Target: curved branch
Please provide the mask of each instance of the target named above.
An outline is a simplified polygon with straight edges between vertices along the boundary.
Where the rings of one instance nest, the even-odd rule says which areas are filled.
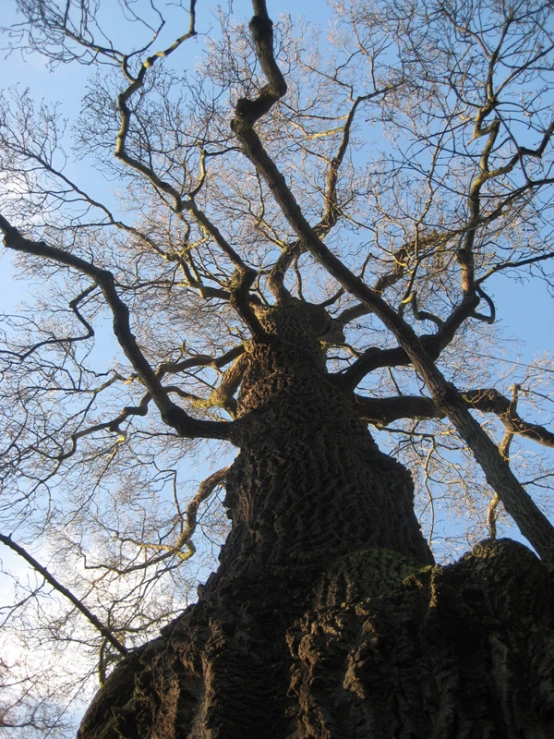
[[[212,474],[201,483],[196,494],[187,507],[185,515],[185,527],[179,535],[174,544],[169,545],[138,542],[133,540],[129,540],[141,548],[162,551],[163,553],[146,562],[121,569],[117,568],[109,568],[119,574],[126,574],[145,569],[175,556],[182,562],[187,561],[195,554],[196,548],[192,541],[197,525],[197,515],[200,504],[206,500],[224,481],[230,467],[225,467]],[[186,547],[187,552],[182,551]]]
[[[144,175],[155,188],[169,195],[173,198],[176,212],[180,212],[184,207],[181,194],[169,183],[161,179],[152,168],[129,155],[126,150],[126,142],[131,120],[131,112],[127,104],[128,100],[143,86],[147,71],[161,58],[167,57],[171,54],[183,43],[196,35],[195,25],[196,17],[195,10],[196,0],[190,0],[190,24],[187,32],[175,40],[175,42],[167,48],[148,57],[143,63],[136,78],[130,76],[127,65],[127,56],[122,60],[122,68],[127,78],[131,80],[131,84],[118,96],[118,106],[121,122],[116,141],[115,155],[120,161]]]
[[[327,175],[324,198],[325,206],[324,214],[320,222],[314,229],[321,236],[326,235],[337,222],[340,214],[337,196],[337,188],[339,171],[347,151],[350,140],[350,135],[355,115],[358,108],[361,103],[367,101],[391,91],[396,86],[388,86],[382,89],[375,90],[371,93],[356,97],[346,118],[345,124],[342,130],[342,136],[336,156],[331,161]]]
[[[127,358],[135,370],[161,414],[163,421],[174,428],[182,436],[188,438],[214,438],[225,439],[229,438],[230,424],[225,422],[205,421],[192,418],[182,409],[171,401],[157,374],[150,365],[131,330],[129,309],[121,299],[116,289],[114,276],[110,271],[98,267],[75,255],[41,241],[33,241],[25,237],[0,214],[0,229],[3,233],[5,246],[16,251],[47,259],[72,268],[88,276],[99,286],[112,313],[114,334]]]
[[[165,362],[161,364],[158,370],[160,377],[168,373],[174,374],[193,367],[206,366],[212,366],[218,369],[233,361],[245,352],[243,344],[231,349],[220,357],[212,357],[208,355],[197,355],[178,362]]]
[[[414,289],[403,302],[402,300],[401,308],[409,304],[412,310],[414,318],[419,321],[430,321],[440,328],[442,327],[443,323],[442,319],[427,311],[419,309],[417,293]],[[472,316],[475,317],[476,313],[472,313]]]
[[[532,440],[542,445],[554,448],[554,433],[541,425],[528,422],[521,418],[516,411],[514,403],[494,388],[483,388],[460,392],[461,397],[469,407],[485,413],[493,413],[498,417],[509,434],[516,434]],[[402,418],[427,419],[443,419],[447,414],[440,409],[432,399],[420,396],[403,396],[384,398],[372,398],[356,395],[354,401],[355,408],[363,419],[369,423],[385,425]]]
[[[473,310],[472,317],[487,323],[492,324],[496,321],[496,308],[492,299],[485,292],[480,286],[476,285],[475,289],[478,295],[484,299],[487,304],[489,308],[490,312],[488,316]]]
[[[86,329],[86,333],[81,336],[71,336],[63,338],[51,338],[38,342],[32,346],[23,353],[7,350],[0,350],[0,354],[16,357],[22,362],[37,350],[44,346],[50,346],[64,344],[72,344],[92,338],[95,334],[94,330],[89,322],[83,316],[78,308],[79,303],[96,289],[96,285],[92,285],[85,289],[77,296],[69,302],[69,306],[78,320]]]
[[[256,47],[261,64],[269,82],[258,99],[237,104],[232,127],[241,142],[244,153],[267,182],[285,217],[310,252],[343,287],[369,307],[395,336],[425,382],[435,403],[444,411],[483,469],[488,483],[497,491],[507,510],[513,517],[523,534],[549,564],[554,564],[554,528],[513,474],[496,445],[473,417],[452,383],[447,381],[410,325],[377,293],[358,277],[325,245],[311,227],[281,172],[268,154],[253,127],[253,123],[271,108],[286,91],[286,85],[279,85],[282,76],[273,57],[271,23],[266,15],[264,43],[262,48]],[[469,266],[468,290],[463,289],[467,299],[462,305],[478,298],[473,288],[472,264]],[[265,7],[265,2],[253,0],[254,8]],[[272,94],[262,93],[267,87]]]

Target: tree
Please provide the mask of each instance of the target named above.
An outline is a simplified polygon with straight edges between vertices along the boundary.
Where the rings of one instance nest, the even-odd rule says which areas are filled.
[[[491,382],[499,376],[475,348],[499,341],[491,281],[529,275],[552,285],[551,227],[554,42],[549,2],[337,2],[330,52],[310,25],[297,29],[285,16],[274,27],[264,0],[254,0],[248,30],[223,13],[196,74],[170,64],[197,33],[196,3],[166,13],[188,13],[188,29],[164,45],[167,27],[158,6],[123,1],[120,9],[137,33],[132,45],[109,8],[85,0],[16,0],[23,21],[10,31],[12,48],[45,57],[52,66],[81,63],[94,69],[73,134],[75,162],[92,156],[105,177],[121,186],[120,200],[97,197],[76,165],[66,166],[64,121],[57,109],[35,108],[28,94],[17,91],[0,112],[3,180],[1,227],[5,246],[48,293],[29,315],[6,316],[3,391],[11,406],[4,419],[3,480],[7,492],[1,541],[31,564],[39,578],[7,613],[13,623],[30,603],[58,641],[77,641],[97,652],[101,687],[82,723],[79,736],[84,737],[548,737],[554,728],[552,561],[554,552],[553,527],[542,510],[552,475],[546,457],[519,459],[515,436],[536,448],[554,446],[554,433],[523,403],[548,399],[548,359],[512,385],[511,398]],[[455,563],[439,566],[420,525],[414,508],[414,480],[403,461],[432,497],[446,485],[458,506],[469,505],[488,515],[488,537]],[[231,527],[216,571],[199,591],[198,600],[178,615],[200,507],[221,487]],[[236,458],[209,476],[186,503],[179,482],[180,458],[218,450],[221,442],[237,448]],[[499,500],[535,550],[495,535]],[[57,623],[44,611],[41,590],[51,588],[72,606]],[[46,567],[28,544],[39,536],[55,542],[58,551]],[[388,437],[391,456],[378,449],[367,424]],[[206,519],[216,537],[225,529],[217,510]],[[13,725],[18,705],[5,708],[4,725]],[[55,730],[59,717],[39,715],[42,725]],[[92,632],[83,635],[76,618],[87,620]]]

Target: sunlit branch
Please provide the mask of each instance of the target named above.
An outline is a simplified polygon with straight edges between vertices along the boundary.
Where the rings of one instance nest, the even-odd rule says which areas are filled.
[[[196,548],[191,540],[196,530],[198,510],[202,502],[208,499],[218,487],[224,483],[229,467],[218,470],[201,483],[196,494],[187,507],[184,518],[185,526],[173,544],[161,544],[147,543],[130,539],[126,540],[142,549],[162,552],[162,553],[140,564],[131,565],[125,568],[107,567],[119,574],[126,574],[145,569],[160,563],[172,557],[177,557],[182,563],[188,560],[196,553]]]
[[[543,558],[550,562],[554,557],[554,528],[536,505],[506,464],[496,445],[473,417],[454,386],[446,380],[411,327],[375,291],[370,288],[330,251],[309,225],[282,174],[268,154],[252,125],[273,106],[286,93],[286,85],[274,59],[272,26],[264,1],[253,0],[253,6],[256,13],[250,25],[258,58],[269,82],[254,100],[240,99],[236,105],[232,128],[241,142],[243,151],[266,181],[288,222],[311,253],[342,286],[371,309],[395,336],[425,382],[435,402],[449,418],[483,469],[490,485],[498,492],[508,512],[513,516],[523,533]],[[471,299],[474,295],[472,276],[466,294]]]
[[[131,329],[129,309],[120,298],[115,286],[115,279],[112,273],[62,249],[49,245],[43,241],[33,241],[25,237],[0,214],[0,228],[3,232],[5,247],[62,264],[74,269],[91,278],[101,289],[105,299],[112,312],[114,334],[126,356],[137,373],[161,413],[164,422],[176,429],[179,434],[185,437],[228,438],[228,425],[224,422],[205,421],[191,418],[185,411],[170,400],[158,377],[139,346]]]
[[[323,216],[313,228],[314,232],[320,237],[326,235],[338,222],[340,215],[340,210],[337,197],[337,187],[340,170],[349,146],[351,130],[356,112],[360,104],[376,97],[383,96],[394,88],[390,86],[356,98],[346,118],[345,126],[341,129],[335,129],[333,133],[343,132],[335,158],[330,161],[326,181],[324,199],[325,208]],[[268,285],[276,298],[281,301],[289,297],[289,292],[284,285],[284,280],[287,270],[295,262],[305,249],[301,240],[288,244],[272,269],[268,278]],[[387,276],[384,276],[379,284],[375,289],[383,291],[385,282],[388,286]],[[366,307],[360,315],[368,312]]]
[[[483,136],[488,137],[482,151],[479,166],[480,172],[471,183],[468,196],[469,222],[467,232],[456,255],[462,271],[462,287],[464,294],[468,294],[475,290],[474,258],[473,247],[478,226],[483,222],[492,218],[493,214],[489,214],[484,217],[481,211],[481,192],[484,185],[490,180],[499,178],[512,172],[518,163],[523,164],[524,157],[541,158],[554,133],[554,121],[552,121],[544,133],[540,144],[534,149],[516,145],[516,152],[504,166],[490,169],[490,157],[496,143],[500,129],[501,121],[500,117],[495,117],[488,126],[483,127],[482,122],[490,113],[494,111],[498,103],[497,94],[492,87],[492,70],[494,63],[491,59],[491,66],[487,85],[488,103],[478,111],[475,122],[474,139]],[[536,187],[539,183],[533,182],[525,173],[526,188]],[[496,212],[500,215],[502,207],[497,205]]]
[[[414,318],[419,321],[430,321],[440,328],[441,328],[444,322],[436,316],[428,311],[420,310],[418,304],[417,293],[414,289],[403,302],[401,307],[409,305],[411,308]],[[471,316],[476,316],[473,312]]]
[[[349,146],[351,131],[357,109],[361,103],[383,96],[397,87],[387,86],[382,89],[376,90],[370,93],[356,97],[348,114],[342,132],[341,140],[336,154],[329,164],[326,181],[324,198],[325,208],[324,214],[321,220],[314,229],[319,236],[324,236],[337,222],[340,216],[340,210],[337,195],[337,186],[340,169]]]
[[[172,46],[147,58],[143,64],[136,78],[132,78],[132,83],[117,97],[121,123],[116,142],[115,157],[147,178],[156,189],[172,197],[174,212],[180,213],[186,210],[192,213],[205,232],[209,234],[235,267],[235,278],[230,290],[230,302],[254,334],[262,335],[263,331],[250,305],[249,290],[256,278],[256,272],[247,266],[203,211],[198,208],[194,196],[202,186],[206,175],[205,164],[205,153],[201,157],[201,174],[199,184],[186,198],[173,185],[159,177],[152,167],[131,156],[126,149],[126,142],[132,115],[127,102],[143,86],[146,73],[159,58],[166,57],[172,53],[186,40],[196,35],[194,9],[196,0],[191,0],[190,15],[190,27],[188,32],[176,40]]]
[[[389,287],[393,285],[401,279],[407,266],[407,262],[409,255],[410,246],[403,246],[392,254],[394,262],[394,266],[392,270],[380,276],[373,286],[373,290],[378,293],[383,293]],[[337,320],[344,325],[365,315],[370,312],[368,306],[364,303],[359,303],[345,309],[337,316]]]
[[[496,539],[497,530],[496,527],[498,505],[500,501],[499,495],[495,492],[489,504],[487,511],[487,524],[489,531],[490,539]],[[503,438],[499,447],[501,453],[505,459],[509,462],[510,454],[510,449],[515,433],[511,430],[507,430]],[[515,416],[516,412],[520,386],[516,384],[512,386],[512,399],[508,410],[509,414]]]
[[[171,54],[183,43],[196,35],[195,24],[196,17],[195,12],[196,0],[190,0],[190,23],[188,31],[176,39],[171,46],[148,57],[142,64],[136,77],[131,76],[128,69],[126,57],[122,63],[123,71],[131,83],[118,97],[118,107],[120,115],[120,127],[116,141],[115,156],[128,166],[144,175],[156,189],[165,193],[173,199],[175,211],[180,212],[186,207],[181,193],[170,184],[159,177],[154,170],[129,154],[126,149],[126,142],[132,115],[128,103],[131,97],[143,86],[146,74],[159,59],[167,57]]]
[[[133,416],[143,417],[147,415],[149,405],[152,398],[147,392],[136,406],[126,406],[117,417],[105,422],[99,423],[76,432],[70,436],[71,445],[69,449],[58,456],[59,461],[64,460],[74,455],[77,449],[79,439],[103,431],[108,431],[112,433],[120,433],[120,428],[123,423]],[[156,375],[160,380],[167,374],[176,374],[191,368],[210,366],[219,369],[243,354],[244,350],[243,346],[238,346],[219,357],[213,357],[206,355],[198,355],[179,362],[166,362],[161,364],[156,371]],[[166,394],[176,394],[185,399],[190,400],[195,407],[211,407],[215,405],[226,406],[219,403],[210,403],[176,386],[168,385],[164,387]],[[102,387],[102,389],[123,378],[116,376]],[[211,394],[213,395],[218,392],[219,388]],[[234,410],[234,403],[229,406]]]
[[[65,460],[74,455],[77,450],[79,439],[103,431],[108,431],[112,433],[120,433],[120,425],[133,416],[146,416],[148,411],[148,405],[151,399],[150,395],[146,394],[141,400],[138,406],[126,406],[117,417],[102,423],[95,424],[72,434],[70,438],[71,444],[70,448],[66,451],[59,454],[58,457],[59,461]],[[166,388],[166,392],[170,392],[170,388]]]
[[[199,295],[204,299],[213,298],[225,301],[229,301],[230,297],[229,291],[205,285],[202,281],[193,267],[192,256],[190,250],[179,259],[179,265],[184,277],[184,282],[187,287],[197,290]],[[191,267],[196,274],[192,275]],[[187,263],[187,259],[190,263],[190,267]]]
[[[220,407],[227,411],[234,418],[237,408],[237,402],[234,396],[242,380],[247,363],[245,354],[241,354],[224,374],[218,386],[210,395],[206,400],[196,400],[193,406],[207,408]]]

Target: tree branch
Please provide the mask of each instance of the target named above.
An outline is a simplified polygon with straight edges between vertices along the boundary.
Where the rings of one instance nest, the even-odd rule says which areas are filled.
[[[152,168],[129,155],[126,149],[126,141],[131,119],[131,112],[127,103],[134,93],[142,87],[147,71],[161,58],[167,57],[171,54],[183,43],[196,35],[195,24],[196,17],[195,12],[196,0],[190,0],[190,23],[188,31],[177,39],[171,46],[148,57],[143,63],[136,78],[130,77],[127,65],[127,56],[123,59],[122,66],[125,76],[132,82],[118,97],[118,107],[120,114],[120,127],[116,141],[115,156],[125,164],[144,175],[152,184],[156,188],[169,195],[173,198],[176,212],[181,212],[184,206],[181,194],[169,183],[161,179]]]
[[[554,448],[554,433],[541,425],[528,422],[519,416],[512,401],[493,388],[484,388],[460,392],[461,397],[469,407],[485,413],[493,413],[499,418],[508,433],[526,437],[542,445]],[[426,419],[443,419],[446,415],[435,403],[432,399],[420,396],[404,396],[384,398],[372,398],[355,395],[354,404],[361,417],[369,423],[384,425],[403,418]]]
[[[310,252],[344,288],[370,308],[395,336],[425,382],[435,402],[448,417],[483,469],[490,486],[497,491],[507,510],[519,526],[523,534],[550,565],[554,559],[554,528],[536,505],[509,468],[495,444],[472,416],[456,389],[442,374],[413,330],[380,295],[370,288],[347,268],[326,246],[309,225],[283,176],[267,153],[253,127],[253,123],[273,106],[286,91],[286,85],[279,83],[282,78],[273,56],[271,23],[266,13],[264,23],[264,42],[262,47],[256,46],[260,62],[269,81],[267,93],[262,92],[255,101],[238,102],[231,127],[241,142],[243,151],[266,181],[289,223]],[[468,301],[477,300],[472,283],[466,293]],[[265,2],[253,1],[254,7],[265,6]]]
[[[18,544],[12,540],[11,536],[7,536],[0,534],[0,541],[11,549],[24,559],[57,591],[70,601],[98,630],[121,654],[125,655],[129,653],[124,645],[120,643],[108,627],[107,627],[70,591],[66,588],[44,567],[28,552]]]
[[[4,235],[4,243],[7,248],[50,260],[72,268],[88,276],[99,286],[112,313],[114,334],[119,344],[158,408],[165,423],[171,426],[182,436],[188,438],[214,438],[225,439],[229,438],[230,424],[225,422],[205,421],[192,418],[185,411],[170,400],[166,391],[139,346],[131,330],[129,309],[119,296],[115,286],[115,278],[111,272],[100,268],[75,255],[41,241],[33,241],[25,237],[0,214],[0,229]]]
[[[201,483],[196,494],[187,506],[185,517],[185,526],[173,544],[162,544],[146,543],[128,539],[126,540],[145,550],[162,551],[162,553],[145,562],[124,568],[108,568],[121,575],[143,570],[175,556],[182,562],[189,560],[196,552],[196,548],[192,541],[192,537],[196,531],[198,510],[201,503],[205,501],[214,491],[217,487],[223,484],[229,467],[225,467],[212,474]],[[183,552],[184,547],[187,551]]]
[[[412,363],[412,360],[402,345],[387,349],[380,349],[376,347],[370,347],[354,362],[343,372],[332,375],[334,381],[341,387],[352,390],[357,386],[366,375],[379,368],[386,367],[405,366]],[[439,331],[433,334],[425,334],[419,337],[419,342],[431,359],[436,360],[454,338],[458,329],[466,319],[472,316],[475,308],[479,301],[478,295],[467,296],[442,325]],[[350,320],[357,315],[361,316],[373,311],[367,303],[361,303],[352,308],[352,312],[346,316]]]

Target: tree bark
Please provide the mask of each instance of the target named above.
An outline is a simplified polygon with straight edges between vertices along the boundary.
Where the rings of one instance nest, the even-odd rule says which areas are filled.
[[[241,451],[227,475],[227,499],[233,529],[220,556],[220,567],[199,592],[199,601],[163,631],[162,635],[124,659],[95,698],[82,723],[79,738],[246,739],[250,738],[427,739],[505,737],[537,739],[554,736],[554,613],[548,572],[528,549],[511,541],[485,542],[453,566],[436,567],[413,511],[413,485],[408,471],[379,450],[353,410],[352,398],[329,381],[319,337],[329,328],[325,310],[292,299],[277,307],[254,308],[264,333],[247,345],[247,367],[239,395],[236,441]]]

